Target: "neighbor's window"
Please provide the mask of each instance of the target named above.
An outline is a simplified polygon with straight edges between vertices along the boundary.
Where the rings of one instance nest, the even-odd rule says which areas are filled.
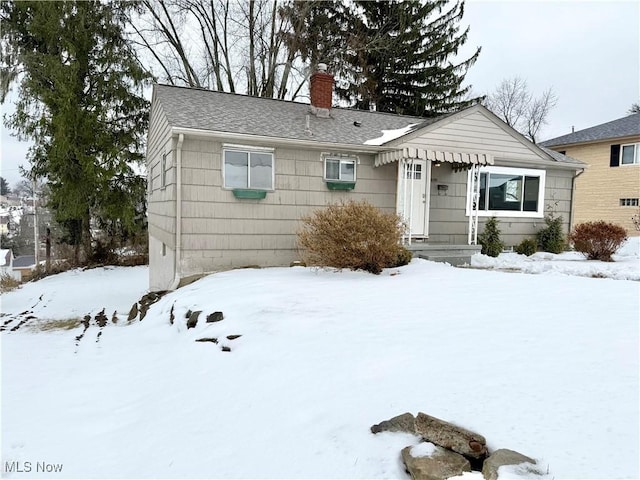
[[[347,158],[327,157],[325,160],[325,180],[332,181],[355,182],[356,178],[356,158]]]
[[[640,147],[640,144],[629,144],[627,145],[622,145],[620,152],[620,165],[629,165],[636,164],[640,163],[640,160],[638,151]]]
[[[640,199],[638,198],[621,198],[620,201],[620,206],[630,206],[635,207],[640,206]]]
[[[274,156],[272,152],[268,151],[226,149],[223,151],[224,159],[224,186],[228,188],[238,188],[262,190],[272,190],[274,182]]]
[[[479,182],[480,186],[478,204],[479,215],[490,216],[542,217],[544,212],[543,206],[544,196],[545,171],[502,167],[485,167],[481,170]]]

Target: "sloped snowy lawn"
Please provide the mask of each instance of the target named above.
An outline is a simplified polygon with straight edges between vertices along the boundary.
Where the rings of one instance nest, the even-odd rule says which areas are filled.
[[[233,271],[212,275],[167,296],[151,307],[146,318],[129,326],[108,324],[98,343],[94,332],[75,345],[78,330],[37,332],[24,329],[2,333],[2,461],[33,462],[31,473],[3,473],[12,478],[37,477],[35,462],[63,464],[62,478],[408,478],[400,462],[399,449],[419,441],[409,434],[370,434],[369,426],[400,413],[422,411],[484,434],[490,449],[511,448],[540,460],[555,479],[638,478],[639,370],[638,354],[639,282],[558,275],[532,275],[457,268],[415,259],[410,265],[375,276],[358,272],[330,272],[296,267]],[[96,298],[109,289],[122,295],[120,303],[128,306],[140,296],[120,275],[120,282],[93,281],[97,305],[116,308]],[[186,329],[185,312],[203,309],[197,328]],[[203,324],[206,313],[222,310],[226,319],[214,324]],[[1,297],[13,310],[19,291]],[[220,343],[194,341],[203,337],[217,337]],[[172,306],[176,321],[168,324]],[[232,341],[227,335],[243,335]]]

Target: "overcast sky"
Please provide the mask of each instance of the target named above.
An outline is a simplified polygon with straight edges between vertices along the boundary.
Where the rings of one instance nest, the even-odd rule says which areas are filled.
[[[531,92],[538,95],[551,86],[559,99],[539,137],[543,140],[570,133],[572,126],[579,130],[625,116],[631,104],[640,100],[640,1],[538,1],[532,2],[467,0],[463,23],[471,26],[469,37],[460,57],[470,56],[477,46],[483,47],[480,57],[467,76],[467,83],[473,85],[473,91],[480,95],[491,91],[504,79],[519,76],[527,80]],[[3,125],[2,130],[2,159],[1,174],[12,185],[20,179],[19,164],[26,166],[25,158],[28,145],[14,139]],[[2,105],[3,114],[11,107]]]

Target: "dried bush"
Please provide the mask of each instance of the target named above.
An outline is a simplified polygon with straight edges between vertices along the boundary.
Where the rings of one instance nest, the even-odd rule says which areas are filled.
[[[569,238],[576,250],[582,253],[590,260],[613,261],[611,257],[624,242],[627,238],[626,230],[622,226],[602,221],[583,223],[576,225]]]
[[[515,247],[515,251],[519,254],[529,256],[537,252],[537,244],[536,240],[532,239],[525,239]]]
[[[485,224],[483,232],[478,235],[478,241],[482,247],[481,253],[489,256],[496,257],[503,251],[505,245],[502,241],[500,237],[501,232],[498,226],[500,222],[496,217],[491,217]]]
[[[8,292],[17,289],[20,285],[19,281],[9,274],[5,273],[0,276],[0,292]]]
[[[400,242],[402,234],[402,224],[399,216],[391,213],[385,213],[368,203],[350,201],[330,205],[302,218],[303,226],[297,235],[298,243],[303,261],[310,266],[345,268],[356,270],[363,270],[376,274],[380,273],[382,269],[397,265],[402,249]]]
[[[549,214],[544,219],[547,226],[536,233],[537,244],[542,251],[558,254],[563,252],[567,246],[563,232],[563,217]]]

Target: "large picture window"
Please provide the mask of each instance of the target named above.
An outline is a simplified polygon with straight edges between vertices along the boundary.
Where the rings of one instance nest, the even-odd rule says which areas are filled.
[[[242,150],[229,148],[223,150],[224,158],[224,186],[227,188],[254,189],[259,190],[273,190],[274,163],[274,157],[272,152],[267,151]]]
[[[478,207],[479,215],[486,216],[542,217],[544,213],[544,197],[545,171],[502,167],[485,167],[480,170]]]

